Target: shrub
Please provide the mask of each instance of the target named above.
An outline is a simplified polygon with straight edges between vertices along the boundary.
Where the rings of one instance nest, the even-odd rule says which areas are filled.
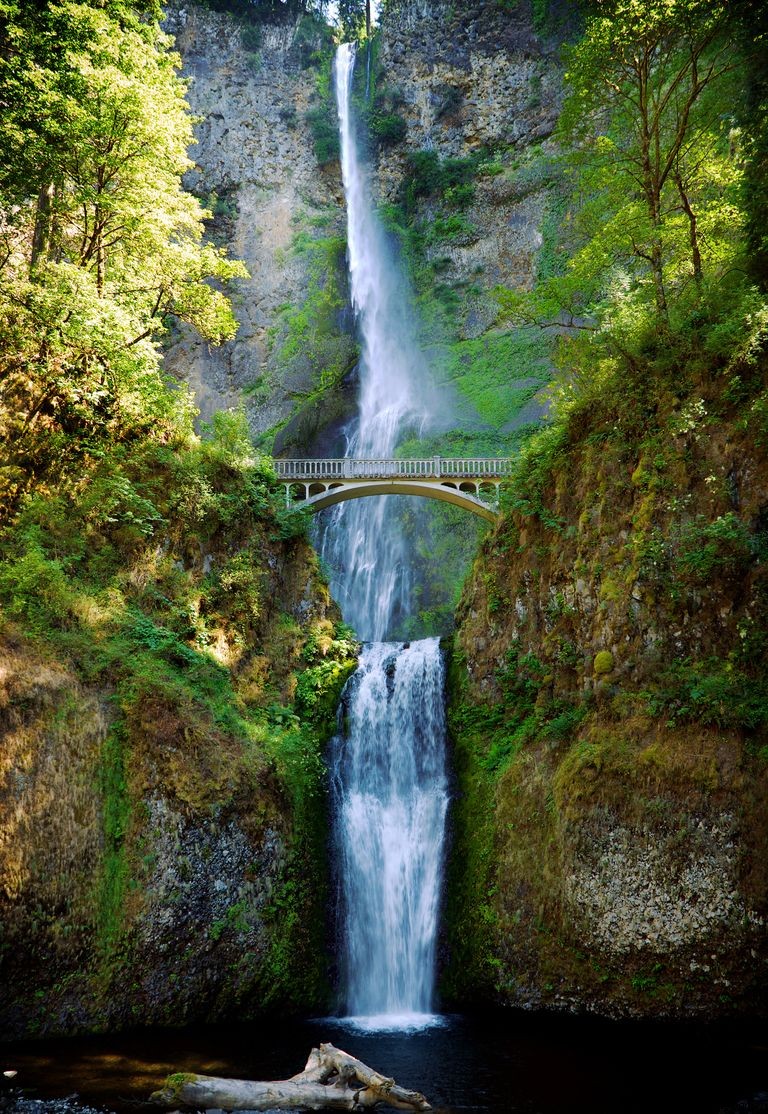
[[[402,142],[407,133],[407,124],[404,118],[397,113],[392,112],[387,114],[373,113],[369,118],[369,125],[372,137],[379,147],[390,147]]]
[[[305,118],[312,134],[315,156],[319,165],[324,166],[338,159],[340,152],[340,143],[337,125],[334,119],[329,117],[329,109],[327,105],[310,110]]]

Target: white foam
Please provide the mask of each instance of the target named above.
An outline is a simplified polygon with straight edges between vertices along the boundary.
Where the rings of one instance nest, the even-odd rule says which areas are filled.
[[[343,1028],[366,1033],[405,1032],[410,1033],[448,1026],[448,1021],[444,1016],[430,1013],[404,1012],[402,1013],[352,1016],[323,1019],[326,1024],[335,1024]]]

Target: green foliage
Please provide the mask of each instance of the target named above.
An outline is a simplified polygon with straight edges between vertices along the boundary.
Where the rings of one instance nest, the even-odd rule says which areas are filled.
[[[245,51],[256,52],[260,49],[262,36],[261,30],[258,26],[251,24],[247,24],[242,27],[240,33],[241,43]]]
[[[390,147],[402,142],[407,133],[407,124],[404,118],[396,112],[387,112],[383,113],[375,111],[368,116],[368,124],[372,138],[378,147]]]
[[[636,549],[640,571],[648,582],[666,591],[672,599],[678,598],[682,591],[707,587],[714,576],[735,580],[744,576],[755,561],[764,560],[768,551],[764,533],[751,531],[748,525],[732,510],[709,521],[701,514],[685,521],[673,522],[665,532],[653,527],[637,538]]]
[[[706,584],[715,572],[737,575],[741,574],[754,556],[751,536],[746,524],[733,512],[729,512],[708,523],[703,516],[697,516],[694,522],[686,523],[680,533],[677,546],[676,563],[683,577],[697,583]]]
[[[470,698],[467,692],[466,672],[458,655],[452,655],[448,663],[448,726],[453,754],[453,767],[459,790],[453,810],[453,846],[448,865],[445,923],[450,959],[448,970],[443,972],[440,990],[451,1000],[466,1003],[474,998],[484,998],[494,986],[496,979],[496,918],[494,910],[494,784],[481,757],[487,752],[488,736],[497,728],[495,714]]]
[[[318,236],[305,231],[295,235],[293,251],[305,257],[309,274],[309,287],[300,306],[288,305],[283,307],[278,318],[272,358],[284,378],[289,375],[295,385],[296,395],[320,394],[338,385],[357,359],[357,348],[353,338],[339,329],[339,314],[347,303],[346,278],[343,263],[347,240],[339,236]]]
[[[313,0],[199,0],[203,5],[211,10],[230,13],[243,22],[245,28],[252,27],[257,30],[260,24],[295,20],[298,15],[306,14],[315,19],[318,6]]]
[[[104,849],[99,897],[98,921],[101,947],[108,955],[118,947],[123,926],[124,897],[129,875],[129,869],[125,849],[125,841],[130,821],[130,803],[127,790],[125,766],[125,734],[122,724],[117,724],[111,729],[102,746],[101,781],[100,787],[103,799],[104,835]]]
[[[766,171],[768,164],[768,78],[764,61],[766,44],[768,40],[768,9],[758,0],[737,0],[731,6],[734,23],[734,35],[745,60],[745,94],[734,106],[741,129],[731,137],[740,145],[744,166],[742,186],[742,202],[745,213],[745,232],[748,248],[748,263],[751,273],[765,291],[768,284],[768,196],[765,189]]]
[[[646,696],[649,708],[654,715],[666,716],[670,723],[692,721],[725,729],[745,728],[751,731],[765,730],[768,725],[768,682],[764,676],[756,676],[732,656],[723,658],[711,657],[700,661],[686,660],[673,663],[661,669],[658,683]]]
[[[334,118],[329,114],[328,105],[311,109],[306,115],[306,120],[312,135],[316,160],[321,167],[329,164],[338,160],[340,152],[338,128]]]
[[[191,124],[169,39],[155,25],[128,18],[129,5],[105,8],[79,3],[32,8],[14,3],[8,6],[6,34],[15,45],[0,63],[0,95],[7,106],[0,129],[5,156],[0,174],[0,199],[9,216],[0,232],[0,416],[4,445],[0,514],[13,508],[24,491],[67,468],[77,468],[84,455],[131,436],[142,423],[167,439],[190,428],[191,402],[184,389],[167,390],[157,344],[171,318],[186,320],[215,344],[234,335],[236,324],[221,286],[247,272],[202,238],[205,210],[181,188],[181,176],[192,164],[186,152],[192,140]]]
[[[398,629],[398,637],[413,639],[451,632],[469,555],[477,551],[478,542],[489,526],[481,519],[447,503],[429,501],[428,511],[419,500],[403,499],[399,511],[399,521],[412,556],[414,588],[412,596],[412,610]],[[430,452],[428,446],[422,442],[414,454]],[[407,445],[399,449],[405,456],[409,455]]]
[[[548,508],[544,500],[557,462],[562,459],[568,440],[568,431],[565,423],[555,423],[534,434],[523,448],[510,482],[502,488],[502,507],[527,515],[536,515],[549,527],[556,530],[562,529],[562,523]]]
[[[484,422],[496,430],[514,427],[516,415],[547,383],[550,373],[547,341],[538,330],[518,330],[513,332],[489,332],[476,339],[458,341],[439,352],[441,381],[453,384]]]
[[[409,152],[406,158],[407,169],[404,201],[408,211],[412,212],[417,198],[436,198],[444,195],[450,191],[459,191],[458,196],[467,205],[473,194],[468,191],[473,191],[472,180],[480,166],[484,165],[482,152],[463,158],[449,157],[442,160],[434,149],[424,149]]]
[[[337,7],[337,16],[342,40],[347,42],[363,39],[366,33],[367,13],[367,0],[339,0]]]
[[[714,351],[744,316],[750,299],[739,260],[743,251],[744,216],[738,201],[743,164],[739,159],[731,111],[742,95],[745,72],[730,47],[730,6],[690,0],[664,0],[643,7],[619,0],[599,6],[588,20],[583,37],[567,53],[569,92],[559,126],[568,191],[559,188],[550,200],[536,288],[532,293],[501,292],[500,302],[509,321],[568,324],[578,331],[564,337],[558,345],[557,360],[577,392],[585,381],[579,369],[604,365],[607,359],[642,362],[663,331],[670,371],[693,349]]]
[[[453,213],[444,217],[436,216],[430,227],[429,240],[434,243],[442,241],[468,242],[475,238],[476,231],[474,226],[461,213]]]
[[[332,62],[332,55],[329,50],[321,56],[317,72],[316,89],[314,99],[317,103],[307,112],[305,118],[310,130],[313,140],[315,155],[318,164],[322,167],[338,160],[340,153],[340,141],[335,109],[331,74]]]

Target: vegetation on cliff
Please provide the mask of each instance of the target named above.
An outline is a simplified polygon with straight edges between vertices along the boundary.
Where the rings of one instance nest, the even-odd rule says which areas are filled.
[[[323,880],[308,864],[324,861],[323,745],[333,726],[338,693],[355,660],[355,645],[341,626],[298,517],[286,515],[268,464],[253,450],[243,413],[218,414],[202,439],[192,431],[193,405],[186,389],[162,373],[162,340],[173,321],[188,321],[213,344],[233,334],[235,323],[223,287],[245,270],[202,237],[207,214],[181,184],[192,134],[177,63],[151,5],[5,4],[0,45],[0,96],[3,101],[0,244],[0,433],[0,631],[3,645],[4,827],[2,866],[4,1027],[11,1031],[50,1031],[170,1021],[325,1000]]]
[[[744,6],[670,2],[599,4],[568,60],[571,89],[561,120],[562,159],[569,182],[567,263],[528,294],[502,290],[500,300],[511,320],[558,326],[557,379],[548,424],[523,450],[499,526],[485,541],[460,607],[451,718],[462,790],[456,816],[458,856],[473,855],[480,868],[453,884],[450,929],[456,952],[448,983],[453,993],[467,991],[462,965],[506,1001],[574,1007],[587,1001],[600,1012],[689,1013],[758,1008],[765,984],[765,814],[768,742],[766,531],[768,311],[754,252],[755,160],[760,158],[764,113],[736,115],[756,61],[751,48],[737,52]]]

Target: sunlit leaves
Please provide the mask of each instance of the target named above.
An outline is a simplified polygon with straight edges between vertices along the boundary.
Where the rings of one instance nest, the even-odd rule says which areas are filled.
[[[0,14],[5,16],[0,54],[0,141],[5,155],[0,171],[0,354],[4,373],[0,390],[0,416],[12,460],[26,462],[36,454],[41,472],[62,450],[81,451],[96,438],[122,436],[136,425],[161,431],[188,427],[190,404],[183,388],[170,389],[162,373],[158,342],[173,318],[184,320],[215,344],[232,337],[237,327],[225,291],[228,282],[246,275],[245,267],[203,240],[205,211],[182,187],[182,176],[193,165],[186,151],[193,142],[192,125],[170,38],[139,13],[155,11],[152,3],[134,5],[118,0],[99,5],[60,0],[38,8],[18,2],[0,3]]]
[[[578,342],[578,360],[585,360],[584,343],[595,361],[600,347],[625,357],[657,334],[669,337],[697,321],[713,320],[722,309],[724,293],[734,290],[743,246],[744,221],[739,194],[743,170],[733,112],[744,85],[743,63],[732,45],[730,5],[716,0],[596,0],[582,39],[569,49],[567,60],[567,95],[558,130],[571,189],[569,209],[569,258],[563,274],[539,283],[533,293],[500,293],[501,306],[509,320],[573,326],[592,339]],[[573,343],[561,342],[560,361],[572,369]]]

